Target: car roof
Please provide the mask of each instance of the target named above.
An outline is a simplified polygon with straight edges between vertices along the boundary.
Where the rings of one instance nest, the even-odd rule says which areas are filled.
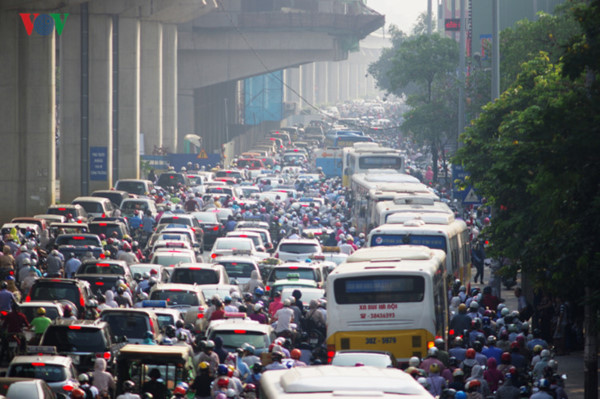
[[[256,265],[258,265],[258,262],[254,259],[250,258],[246,256],[226,255],[218,257],[218,259],[211,265],[219,265],[220,262],[231,262],[248,263]]]
[[[155,315],[152,311],[147,308],[108,308],[101,311],[100,316],[101,316],[108,313],[144,313],[150,316]]]
[[[66,367],[72,366],[73,362],[71,358],[67,356],[53,355],[41,355],[43,356],[35,355],[20,355],[16,356],[11,360],[10,365],[17,364],[40,363],[44,363],[54,365],[58,365]]]
[[[53,326],[62,326],[64,327],[69,326],[92,327],[97,327],[101,328],[107,324],[103,321],[98,319],[96,320],[85,320],[79,319],[75,320],[69,319],[56,319],[52,325]]]
[[[164,247],[166,248],[157,248],[155,252],[154,251],[154,255],[168,256],[172,256],[189,255],[195,257],[195,254],[193,250],[185,248],[168,248]]]
[[[197,292],[202,294],[201,290],[200,290],[198,285],[194,284],[167,283],[158,283],[152,287],[151,293],[158,290],[173,290],[190,291]]]
[[[19,304],[20,309],[21,308],[26,307],[36,307],[34,308],[43,307],[45,308],[52,307],[58,308],[62,310],[63,308],[63,304],[57,301],[31,301],[29,302],[23,302]]]
[[[35,281],[34,285],[40,283],[66,283],[74,285],[82,284],[85,285],[89,284],[87,282],[75,279],[64,278],[60,278],[56,277],[58,278],[40,278]]]
[[[246,330],[264,332],[262,333],[269,334],[272,330],[272,325],[263,324],[253,320],[240,319],[236,318],[231,318],[229,319],[224,319],[211,321],[208,328],[212,331],[217,331],[233,329],[244,329]]]
[[[110,202],[110,199],[104,197],[90,196],[79,196],[81,197],[76,197],[72,202],[78,201],[82,201],[101,202]]]
[[[281,279],[274,281],[271,285],[270,283],[271,287],[278,286],[303,286],[315,288],[317,287],[317,283],[315,280],[305,279]]]
[[[301,238],[296,239],[288,238],[284,238],[280,241],[280,245],[281,243],[304,244],[316,244],[320,245],[319,241],[317,239]]]

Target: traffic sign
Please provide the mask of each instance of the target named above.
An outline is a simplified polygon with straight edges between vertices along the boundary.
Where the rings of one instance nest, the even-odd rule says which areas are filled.
[[[460,18],[446,18],[445,21],[445,30],[448,31],[460,31]]]
[[[473,187],[469,186],[467,190],[465,190],[465,195],[463,199],[463,204],[481,204],[481,199],[476,193]]]
[[[208,156],[205,150],[203,148],[198,155],[197,158],[200,159],[207,159],[208,157]]]

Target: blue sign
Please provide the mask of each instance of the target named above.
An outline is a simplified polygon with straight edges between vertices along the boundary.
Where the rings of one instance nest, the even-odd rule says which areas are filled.
[[[461,165],[452,165],[452,172],[453,198],[462,201],[463,204],[481,204],[481,198],[477,194],[473,187],[470,185],[465,189],[461,187],[469,176],[469,172],[465,171]]]
[[[249,78],[244,80],[245,125],[257,125],[265,121],[279,121],[283,118],[282,114],[283,96],[283,70],[277,71]]]
[[[90,181],[107,181],[108,177],[108,154],[107,147],[90,147]]]

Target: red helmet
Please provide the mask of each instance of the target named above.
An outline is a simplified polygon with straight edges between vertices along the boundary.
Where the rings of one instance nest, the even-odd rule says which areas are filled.
[[[509,352],[503,352],[501,356],[501,361],[504,363],[510,363],[511,359],[511,356]]]
[[[516,341],[515,341],[510,344],[510,349],[512,350],[516,349],[517,351],[519,348],[519,343]]]
[[[476,354],[476,352],[474,348],[468,348],[466,352],[466,358],[469,359],[474,359]]]
[[[476,389],[480,387],[481,386],[481,382],[479,380],[475,379],[468,382],[467,383],[465,388],[468,390]]]
[[[127,242],[125,241],[123,244],[123,250],[131,250],[131,245]]]
[[[295,349],[294,349],[290,352],[290,356],[291,358],[297,360],[301,358],[302,353],[299,348],[298,350],[297,348]]]
[[[217,382],[218,387],[224,388],[222,387],[228,387],[229,383],[229,378],[219,378]]]
[[[173,394],[176,394],[185,395],[187,392],[185,388],[181,386],[177,386],[173,391]]]

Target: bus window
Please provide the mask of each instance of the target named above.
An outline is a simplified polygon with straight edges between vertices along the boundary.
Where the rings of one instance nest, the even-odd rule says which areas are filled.
[[[372,277],[366,276],[341,279],[337,279],[334,286],[335,298],[336,303],[341,304],[360,304],[377,303],[400,302],[420,302],[424,299],[425,283],[424,278],[420,276],[395,276],[380,276]]]

